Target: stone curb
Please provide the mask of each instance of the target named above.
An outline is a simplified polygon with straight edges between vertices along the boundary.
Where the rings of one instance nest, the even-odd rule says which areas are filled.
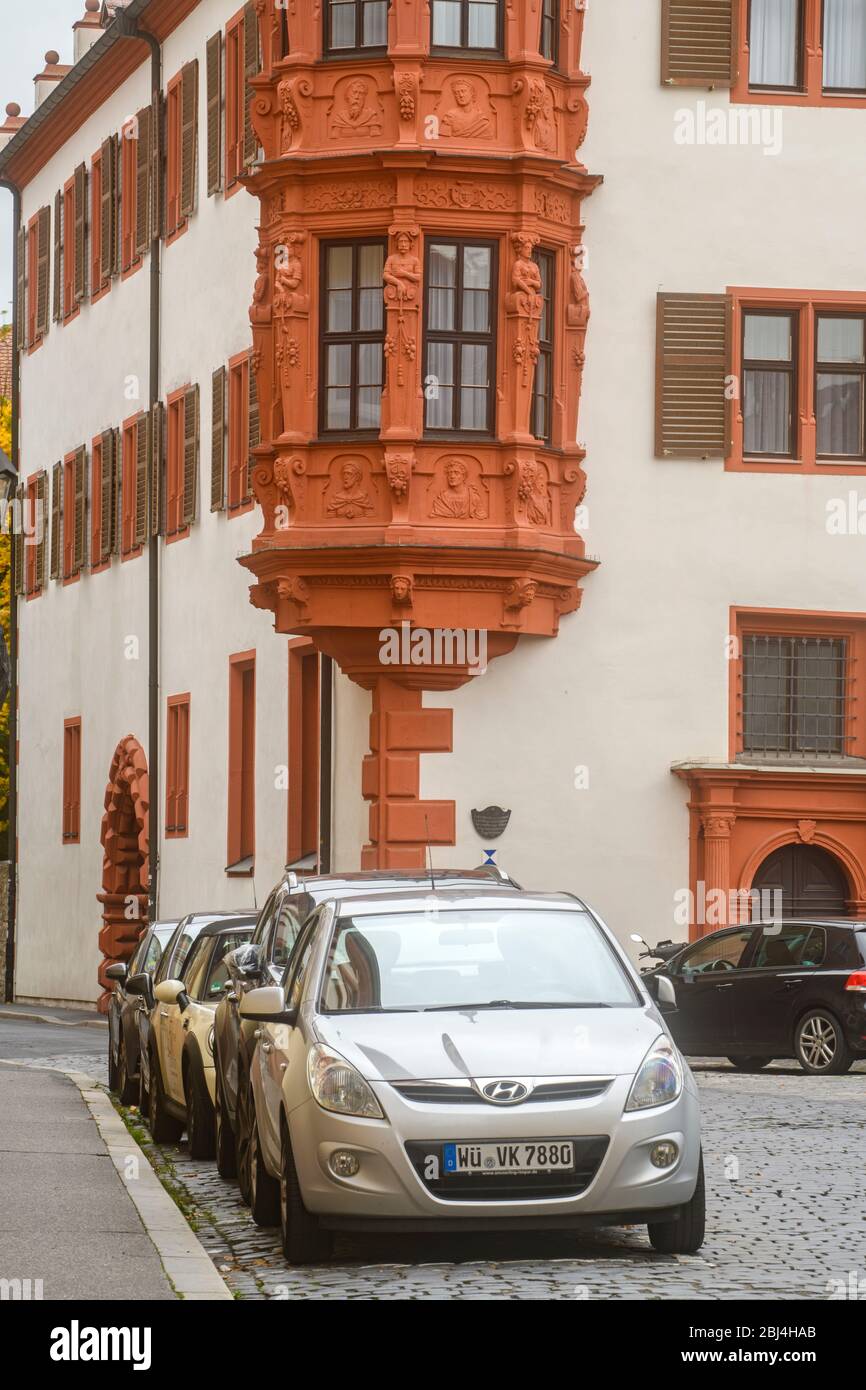
[[[108,1021],[100,1018],[77,1020],[72,1021],[61,1019],[51,1015],[27,1012],[0,1008],[0,1018],[11,1019],[44,1023],[64,1027],[93,1027],[105,1030],[108,1026]]]
[[[125,1189],[135,1206],[146,1232],[156,1248],[166,1273],[179,1297],[191,1301],[234,1300],[232,1293],[181,1212],[163,1186],[144,1153],[104,1092],[93,1078],[83,1073],[63,1071],[78,1088],[95,1122]],[[137,1176],[131,1180],[125,1175],[130,1156],[137,1159]]]

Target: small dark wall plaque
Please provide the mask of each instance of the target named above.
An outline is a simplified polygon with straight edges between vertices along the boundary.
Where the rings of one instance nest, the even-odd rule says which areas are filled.
[[[499,837],[505,830],[510,820],[511,810],[506,810],[498,806],[490,806],[482,810],[473,809],[471,813],[472,821],[477,833],[484,839],[494,839]]]

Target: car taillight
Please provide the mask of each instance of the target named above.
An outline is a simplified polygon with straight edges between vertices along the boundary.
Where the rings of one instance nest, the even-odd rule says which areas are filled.
[[[866,992],[866,969],[853,972],[848,978],[845,985],[846,990],[861,992]]]

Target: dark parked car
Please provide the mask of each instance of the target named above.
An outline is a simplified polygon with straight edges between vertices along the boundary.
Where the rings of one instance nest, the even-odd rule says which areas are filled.
[[[429,872],[382,870],[342,874],[301,876],[288,869],[264,906],[250,942],[226,959],[233,987],[218,1004],[215,1025],[216,1103],[216,1152],[218,1169],[223,1177],[237,1177],[244,1200],[249,1200],[249,1087],[250,1063],[255,1043],[255,1025],[239,1020],[239,999],[247,990],[281,983],[293,945],[307,916],[322,900],[424,886],[430,882]],[[434,870],[435,885],[483,891],[485,887],[520,887],[502,870],[492,865],[472,870]]]
[[[193,912],[180,919],[165,948],[153,977],[141,972],[135,976],[130,972],[126,984],[127,992],[140,994],[145,1005],[137,1015],[139,1034],[139,1107],[143,1115],[149,1114],[149,1061],[151,1037],[151,1016],[155,1000],[154,991],[156,985],[163,980],[178,977],[193,944],[204,927],[216,921],[238,926],[254,926],[257,915],[247,912],[214,910],[207,912]]]
[[[253,926],[218,919],[202,927],[177,973],[168,975],[154,985],[155,1001],[152,1011],[148,1062],[150,1130],[155,1143],[178,1141],[185,1128],[188,1134],[190,1155],[195,1158],[214,1157],[214,1073],[213,1050],[215,1009],[230,980],[224,958],[249,940]]]
[[[139,1041],[138,1014],[144,1007],[144,997],[138,993],[129,993],[126,988],[127,978],[143,972],[152,978],[161,958],[165,946],[177,925],[177,920],[158,922],[147,928],[128,963],[117,962],[107,967],[106,976],[116,982],[108,1008],[109,1040],[108,1073],[110,1089],[116,1093],[123,1104],[130,1104],[139,1097]]]
[[[759,1070],[775,1058],[796,1058],[804,1070],[813,1074],[839,1074],[847,1071],[856,1059],[866,1057],[866,923],[835,920],[801,920],[763,925],[746,925],[713,932],[685,949],[674,959],[651,974],[668,976],[674,983],[678,1009],[667,1017],[670,1029],[682,1052],[695,1056],[725,1056],[741,1070]]]

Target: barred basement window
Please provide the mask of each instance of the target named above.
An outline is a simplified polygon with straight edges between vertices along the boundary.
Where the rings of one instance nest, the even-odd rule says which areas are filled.
[[[743,752],[752,756],[817,758],[828,759],[843,757],[847,751],[846,714],[847,644],[844,638],[753,634],[743,637],[742,670],[743,696]]]
[[[387,48],[387,0],[328,0],[324,49],[326,53],[344,53],[352,51],[367,51]]]

